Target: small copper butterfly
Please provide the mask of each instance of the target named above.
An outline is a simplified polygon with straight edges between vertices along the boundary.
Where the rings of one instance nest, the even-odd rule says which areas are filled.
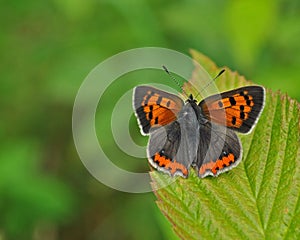
[[[187,98],[185,102],[179,97],[175,95],[150,86],[139,86],[134,89],[133,98],[133,106],[140,128],[143,135],[150,135],[147,151],[148,160],[151,165],[158,170],[173,176],[179,175],[185,178],[188,177],[190,167],[194,167],[197,172],[199,177],[203,178],[209,175],[217,176],[221,173],[229,170],[238,165],[242,157],[242,145],[235,131],[244,134],[250,133],[256,124],[264,107],[265,97],[265,89],[261,86],[246,86],[210,96],[204,99],[198,104],[196,99],[191,95]]]

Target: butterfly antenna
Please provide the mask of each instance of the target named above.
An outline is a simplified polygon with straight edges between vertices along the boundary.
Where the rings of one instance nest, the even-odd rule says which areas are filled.
[[[186,96],[187,98],[188,95],[187,94],[182,87],[182,86],[178,81],[169,71],[166,66],[163,65],[162,67],[165,71],[176,84],[182,91]]]
[[[197,98],[197,95],[198,97],[200,93],[201,93],[209,86],[219,77],[225,72],[225,69],[222,69],[217,75],[217,76],[207,83],[202,89],[196,96],[195,98]]]

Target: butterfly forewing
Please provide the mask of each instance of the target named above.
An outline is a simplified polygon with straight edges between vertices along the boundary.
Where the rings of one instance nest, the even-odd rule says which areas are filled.
[[[247,86],[211,96],[201,101],[199,105],[205,117],[209,120],[237,131],[243,133],[248,133],[252,130],[256,123],[263,109],[264,105],[265,95],[265,91],[263,87],[259,86]]]
[[[139,86],[134,89],[133,102],[134,107],[137,118],[138,118],[140,127],[143,134],[148,134],[151,127],[159,126],[163,126],[169,124],[177,119],[177,115],[182,108],[184,104],[181,98],[173,94],[168,93],[149,86]]]

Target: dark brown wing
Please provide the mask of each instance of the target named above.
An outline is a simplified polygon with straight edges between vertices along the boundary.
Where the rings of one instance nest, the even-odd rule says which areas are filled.
[[[220,125],[209,122],[204,124],[200,124],[200,130],[199,128],[200,135],[199,146],[197,156],[197,160],[195,164],[198,172],[198,176],[202,178],[208,176],[208,175],[217,176],[221,173],[229,170],[238,165],[241,160],[242,156],[242,147],[239,139],[236,133],[232,130]]]

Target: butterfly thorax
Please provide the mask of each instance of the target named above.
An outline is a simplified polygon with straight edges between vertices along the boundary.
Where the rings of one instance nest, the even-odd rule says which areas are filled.
[[[193,98],[193,96],[191,93],[189,97],[186,101],[187,104],[191,104],[190,105],[193,109],[197,118],[198,122],[203,124],[207,122],[207,120],[204,116],[201,109],[197,103],[197,100]]]

